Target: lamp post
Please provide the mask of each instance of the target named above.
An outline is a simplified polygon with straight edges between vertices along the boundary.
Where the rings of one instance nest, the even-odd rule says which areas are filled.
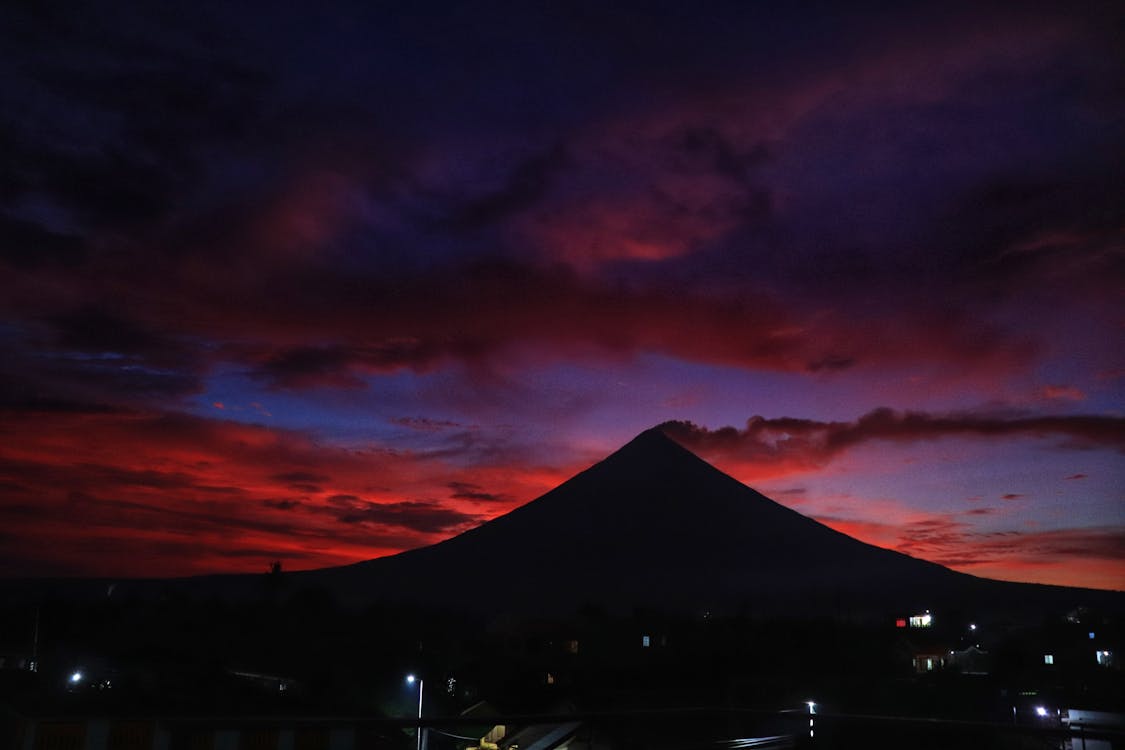
[[[417,714],[418,722],[416,735],[417,737],[417,750],[423,750],[423,729],[421,725],[424,681],[420,676],[416,678],[414,674],[409,674],[406,679],[407,683],[413,685],[417,680],[418,686],[418,710]]]

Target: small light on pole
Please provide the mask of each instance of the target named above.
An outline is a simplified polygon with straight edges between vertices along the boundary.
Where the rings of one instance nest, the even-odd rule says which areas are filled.
[[[407,683],[413,685],[417,680],[418,686],[418,709],[417,714],[418,722],[416,734],[417,738],[417,750],[422,750],[423,745],[422,738],[422,728],[421,724],[422,714],[422,708],[424,681],[421,677],[417,677],[413,674],[408,674],[406,678]]]

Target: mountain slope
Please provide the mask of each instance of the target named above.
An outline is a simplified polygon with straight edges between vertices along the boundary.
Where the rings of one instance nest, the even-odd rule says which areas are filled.
[[[530,612],[571,611],[587,602],[613,607],[651,606],[667,609],[703,609],[757,611],[896,611],[951,602],[1020,596],[1009,588],[1052,589],[986,581],[853,539],[774,502],[704,462],[659,431],[648,430],[603,461],[528,504],[479,527],[437,545],[310,576],[341,594],[422,601],[431,605],[494,611]]]

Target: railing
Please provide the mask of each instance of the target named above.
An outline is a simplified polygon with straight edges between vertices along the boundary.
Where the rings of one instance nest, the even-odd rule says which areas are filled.
[[[1023,749],[1100,747],[1125,748],[1125,728],[1076,722],[1066,727],[891,716],[811,713],[807,710],[769,710],[727,708],[682,708],[565,714],[531,714],[476,718],[459,716],[422,718],[421,727],[443,730],[479,726],[482,737],[494,723],[513,728],[580,723],[576,743],[588,747],[683,748],[800,748],[823,750],[838,748],[988,748]],[[419,725],[417,717],[392,718],[295,716],[118,718],[62,717],[22,717],[10,714],[0,727],[0,748],[16,750],[380,750],[415,746],[407,731]],[[430,732],[430,750],[448,750],[465,745],[446,732]]]

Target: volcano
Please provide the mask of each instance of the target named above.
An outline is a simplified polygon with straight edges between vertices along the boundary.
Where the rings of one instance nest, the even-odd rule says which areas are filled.
[[[1028,609],[1076,605],[1084,597],[1122,596],[1108,592],[993,581],[959,573],[936,564],[861,542],[777,503],[710,465],[655,428],[642,433],[613,454],[532,502],[467,532],[435,545],[346,567],[296,574],[311,584],[331,588],[340,598],[409,602],[473,612],[533,614],[565,613],[590,604],[614,610],[642,607],[673,611],[816,614],[882,614],[932,607],[1018,607]]]

